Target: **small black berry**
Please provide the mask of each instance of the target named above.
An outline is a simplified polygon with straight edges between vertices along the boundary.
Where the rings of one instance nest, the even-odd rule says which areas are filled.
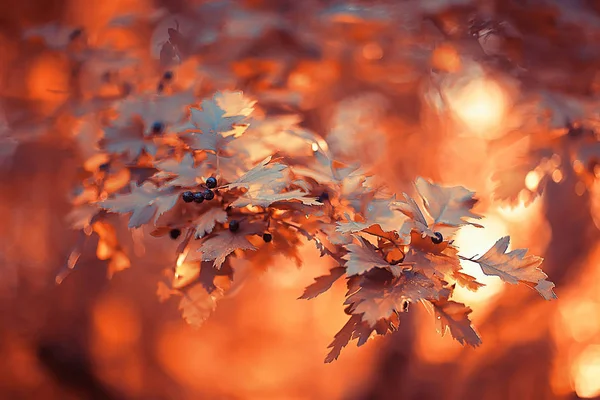
[[[203,202],[205,198],[203,192],[197,192],[193,194],[194,198],[194,202],[198,203],[202,203]]]
[[[239,222],[236,220],[231,220],[229,223],[229,229],[231,232],[235,232],[239,230]]]
[[[203,191],[202,194],[205,200],[210,200],[214,199],[215,195],[213,191],[209,189],[207,189]]]
[[[406,300],[405,299],[402,303],[402,312],[408,312],[409,308],[410,302]]]
[[[327,192],[323,192],[318,198],[317,200],[322,203],[329,200],[329,193]]]
[[[161,122],[154,122],[151,129],[154,134],[157,134],[162,132],[164,128],[164,124]]]
[[[172,229],[169,233],[171,239],[176,240],[181,234],[181,230],[177,229]]]
[[[206,181],[206,186],[211,189],[215,188],[217,185],[217,181],[215,177],[209,177]]]
[[[262,237],[264,241],[264,242],[268,243],[272,241],[272,235],[269,233],[264,233]]]
[[[171,71],[166,71],[163,75],[163,80],[165,81],[169,81],[173,79],[173,72]]]
[[[78,28],[74,30],[69,34],[69,40],[73,41],[81,36],[83,32],[83,30],[82,28]]]
[[[443,242],[443,235],[439,232],[434,232],[434,237],[431,237],[432,242],[435,244],[439,244]]]
[[[187,191],[182,194],[182,198],[184,202],[189,203],[193,201],[195,197],[193,192],[189,191]]]

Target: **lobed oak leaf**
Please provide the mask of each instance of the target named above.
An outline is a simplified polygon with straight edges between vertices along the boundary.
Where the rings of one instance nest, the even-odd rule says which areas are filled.
[[[314,206],[320,206],[322,205],[317,198],[312,197],[308,197],[308,194],[298,189],[280,193],[277,193],[272,190],[261,190],[259,186],[258,190],[247,192],[234,201],[230,206],[241,208],[250,205],[263,207],[267,207],[277,202],[300,201],[305,205]]]
[[[214,99],[219,108],[225,112],[223,115],[224,117],[243,116],[249,116],[254,111],[254,107],[257,102],[254,100],[250,100],[243,95],[243,92],[239,91],[230,91],[227,90],[216,93]]]
[[[196,238],[201,238],[208,234],[212,232],[215,227],[216,223],[223,223],[227,222],[228,218],[227,214],[222,208],[216,207],[212,207],[203,212],[201,215],[194,219],[193,223],[195,226]]]
[[[203,177],[208,175],[209,169],[205,163],[195,167],[195,162],[192,154],[187,153],[180,161],[173,158],[166,159],[161,161],[155,162],[155,167],[160,171],[154,176],[158,178],[175,177],[164,184],[166,186],[193,187],[198,185]]]
[[[360,315],[351,315],[350,318],[341,330],[336,334],[332,343],[327,347],[331,349],[325,359],[325,363],[330,363],[336,360],[339,356],[343,348],[353,339],[358,339],[357,347],[359,347],[365,344],[370,337],[373,331],[380,335],[383,335],[390,331],[393,331],[389,321],[383,320],[377,321],[374,327],[369,326],[366,322],[362,321]]]
[[[219,270],[229,254],[237,250],[256,250],[256,247],[249,242],[245,235],[255,234],[256,232],[251,224],[241,224],[239,231],[233,232],[226,230],[221,231],[203,241],[197,250],[200,254],[198,257],[192,256],[191,260],[200,259],[203,261],[214,261],[214,266]]]
[[[374,268],[383,268],[388,269],[390,268],[390,264],[384,260],[380,254],[376,252],[375,247],[370,243],[361,237],[356,236],[356,238],[360,244],[352,243],[344,246],[349,252],[341,258],[346,261],[345,266],[347,275],[350,276],[362,274]]]
[[[481,339],[478,334],[474,329],[468,316],[473,310],[461,303],[446,299],[431,301],[434,309],[435,317],[438,331],[443,336],[448,328],[455,340],[462,344],[467,344],[477,348],[481,343]]]
[[[325,275],[315,278],[315,282],[310,285],[304,289],[304,293],[298,299],[312,299],[325,292],[342,276],[343,276],[346,270],[344,267],[333,267],[329,272],[329,274]]]
[[[126,154],[129,160],[135,160],[144,152],[151,155],[155,155],[157,151],[157,146],[153,139],[144,137],[143,132],[143,126],[134,121],[124,125],[109,126],[104,129],[104,136],[100,143],[101,147],[109,153],[122,154]]]
[[[203,133],[224,133],[229,132],[233,129],[233,125],[244,120],[245,116],[244,115],[226,116],[226,111],[220,107],[215,100],[209,99],[204,99],[201,104],[201,109],[196,108],[192,108],[190,119],[194,126]]]
[[[371,199],[364,207],[364,211],[361,216],[365,221],[353,221],[347,213],[344,214],[348,221],[339,222],[336,230],[341,233],[352,233],[367,229],[377,224],[384,232],[391,232],[396,230],[398,226],[402,226],[407,219],[406,216],[395,211],[398,202],[393,198],[390,199]]]
[[[475,224],[465,221],[464,218],[479,219],[483,217],[470,211],[478,200],[474,197],[475,193],[468,190],[462,186],[446,187],[440,186],[429,182],[423,178],[419,177],[416,181],[416,186],[418,191],[424,202],[426,210],[433,219],[435,225],[442,225],[458,227],[466,224],[470,224],[481,227],[480,225]]]
[[[180,194],[167,191],[161,191],[153,182],[146,182],[139,186],[133,182],[131,185],[131,192],[126,194],[116,195],[112,199],[108,199],[99,203],[101,207],[109,211],[117,213],[132,213],[130,217],[128,227],[131,228],[137,228],[149,222],[154,218],[154,221],[163,214],[175,206]]]
[[[483,255],[477,259],[466,259],[479,264],[484,274],[491,276],[498,276],[504,281],[511,284],[517,284],[520,282],[534,288],[544,299],[549,300],[556,299],[557,297],[553,290],[555,286],[552,282],[545,280],[549,277],[539,268],[544,258],[530,255],[526,257],[527,249],[516,249],[506,253],[510,242],[510,237],[507,236],[500,239]]]
[[[185,133],[181,135],[182,140],[193,150],[200,150],[211,151],[218,153],[227,149],[228,144],[234,140],[236,136],[222,136],[219,132],[209,131],[207,132],[199,133],[193,132]]]
[[[248,189],[253,185],[262,185],[272,189],[277,188],[282,188],[288,185],[282,183],[287,176],[283,173],[288,169],[287,165],[275,162],[270,164],[272,157],[269,156],[255,166],[240,177],[224,187],[231,189],[232,188],[242,187]]]
[[[201,284],[196,284],[183,292],[183,296],[179,304],[179,308],[182,312],[182,316],[186,321],[189,324],[197,328],[201,326],[204,322],[216,308],[217,301],[224,296],[224,291],[219,288],[209,294]]]
[[[421,300],[434,300],[439,298],[444,291],[441,281],[431,279],[422,274],[410,271],[404,271],[399,278],[393,280],[390,285],[378,285],[374,286],[368,285],[363,285],[358,291],[347,298],[344,304],[351,304],[351,310],[353,314],[362,315],[362,320],[373,326],[381,319],[386,319],[396,312],[402,312],[406,302],[417,302]]]
[[[423,233],[432,234],[433,232],[429,229],[427,221],[420,208],[413,198],[408,195],[404,192],[404,201],[400,201],[395,204],[399,211],[400,211],[412,220],[406,222],[401,230],[401,231],[410,233],[414,226],[414,228]]]

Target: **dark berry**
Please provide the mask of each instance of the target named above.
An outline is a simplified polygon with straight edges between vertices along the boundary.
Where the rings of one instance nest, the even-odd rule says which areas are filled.
[[[235,232],[239,230],[239,223],[237,220],[233,220],[229,222],[229,229],[231,232]]]
[[[318,198],[317,200],[322,203],[329,200],[329,193],[327,192],[323,192]]]
[[[409,308],[409,303],[410,305],[409,301],[405,300],[402,303],[402,312],[408,312]]]
[[[203,191],[202,194],[205,200],[210,200],[214,199],[215,195],[213,191],[209,189],[207,189]]]
[[[187,191],[182,194],[182,198],[184,202],[189,203],[193,201],[195,197],[193,192],[189,191]]]
[[[264,233],[262,237],[264,241],[264,242],[268,243],[272,241],[272,235],[269,233]]]
[[[99,166],[99,170],[103,172],[104,172],[108,171],[110,167],[110,163],[109,162],[105,162],[107,163],[104,163]]]
[[[169,233],[171,239],[176,240],[181,234],[181,230],[177,229],[172,229]]]
[[[74,30],[69,34],[69,40],[73,41],[81,36],[83,32],[83,30],[82,28],[78,28]]]
[[[169,81],[173,79],[173,72],[171,71],[166,71],[163,75],[163,80],[165,81]]]
[[[157,134],[161,133],[162,132],[164,128],[164,124],[161,122],[154,122],[151,129],[152,129],[152,133]]]
[[[202,203],[203,202],[205,198],[203,192],[197,192],[193,194],[194,198],[194,202],[198,203]]]
[[[217,186],[217,182],[216,178],[212,177],[209,177],[206,181],[206,186],[211,189],[215,188]]]
[[[432,242],[435,244],[439,244],[443,242],[443,235],[439,232],[434,232],[434,237],[431,237]]]

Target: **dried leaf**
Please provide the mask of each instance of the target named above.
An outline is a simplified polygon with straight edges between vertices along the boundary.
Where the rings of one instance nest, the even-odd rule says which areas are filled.
[[[473,310],[461,303],[445,299],[434,301],[430,301],[433,305],[435,313],[436,323],[439,331],[443,336],[448,328],[453,337],[461,344],[467,344],[476,347],[481,344],[481,340],[479,336],[472,326],[468,316]]]
[[[294,190],[286,192],[278,193],[271,190],[260,190],[260,187],[258,190],[246,192],[243,196],[241,196],[232,203],[231,206],[240,208],[249,205],[264,207],[267,207],[277,202],[299,201],[306,205],[313,206],[318,206],[322,205],[317,198],[308,196],[308,194],[300,190]]]
[[[179,197],[178,193],[171,193],[162,191],[151,182],[146,182],[139,186],[133,182],[131,185],[131,192],[127,194],[117,195],[112,198],[99,203],[102,208],[117,213],[132,213],[128,224],[129,228],[137,228],[149,222],[154,218],[156,220],[158,217],[174,207]]]
[[[225,261],[227,256],[237,250],[256,250],[256,247],[250,243],[246,237],[247,234],[251,234],[255,233],[247,230],[243,230],[243,225],[238,232],[233,232],[226,230],[220,232],[203,241],[201,245],[197,251],[201,253],[198,258],[199,258],[203,261],[210,261],[214,260],[214,264],[217,269],[219,269]],[[194,255],[191,260],[197,259]]]
[[[500,239],[483,255],[477,259],[467,259],[479,264],[486,275],[499,277],[504,281],[511,284],[523,283],[537,290],[544,299],[549,300],[558,298],[552,289],[556,286],[551,282],[547,281],[548,276],[538,267],[542,264],[543,258],[530,255],[526,257],[527,249],[516,249],[506,253],[510,242],[510,237],[507,236]]]
[[[205,211],[197,218],[192,222],[195,224],[196,236],[198,238],[202,238],[207,234],[211,233],[217,223],[223,223],[227,222],[228,218],[227,213],[222,209],[218,207],[212,207]]]
[[[184,291],[183,296],[180,302],[179,307],[186,322],[196,328],[200,327],[204,322],[216,308],[217,301],[224,296],[223,290],[219,288],[218,289],[209,294],[201,284],[197,284]]]
[[[409,271],[405,271],[398,279],[395,279],[391,285],[370,287],[362,287],[360,290],[348,297],[345,303],[352,305],[351,310],[353,314],[362,315],[362,320],[373,326],[381,319],[386,319],[392,316],[393,312],[402,312],[405,302],[417,302],[421,300],[431,300],[438,299],[443,288],[441,282],[436,282],[421,274]]]
[[[346,269],[347,276],[360,275],[374,268],[383,268],[388,269],[390,268],[390,264],[384,260],[380,254],[376,252],[375,247],[370,243],[360,237],[357,237],[359,244],[352,243],[344,246],[349,252],[342,257],[346,261],[345,265]]]
[[[443,187],[429,182],[419,176],[416,181],[416,187],[423,200],[428,213],[434,220],[434,224],[453,226],[461,226],[470,223],[463,220],[466,218],[479,219],[483,217],[474,213],[471,210],[478,200],[474,197],[475,193],[468,190],[461,186],[449,187]],[[478,226],[480,225],[472,224]]]
[[[333,267],[329,272],[329,274],[321,276],[316,278],[314,283],[305,288],[304,293],[298,299],[312,299],[325,292],[333,285],[336,280],[343,276],[346,270],[345,267]]]
[[[261,185],[274,189],[274,185],[279,183],[278,188],[281,188],[281,182],[286,177],[283,172],[288,168],[286,165],[274,162],[275,163],[270,163],[272,157],[267,157],[239,178],[225,186],[228,188],[234,188],[241,187],[249,189],[251,185]]]
[[[192,154],[188,153],[180,161],[173,158],[169,158],[155,163],[155,167],[160,171],[155,176],[160,179],[172,177],[174,178],[165,183],[165,186],[196,187],[201,182],[202,178],[208,176],[209,167],[204,163],[198,166],[194,166],[195,162]]]

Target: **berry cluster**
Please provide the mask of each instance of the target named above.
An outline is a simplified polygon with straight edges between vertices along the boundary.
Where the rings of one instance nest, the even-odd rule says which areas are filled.
[[[216,188],[217,184],[217,180],[213,177],[209,177],[206,181],[206,189],[198,192],[187,191],[182,194],[182,198],[184,202],[189,203],[194,202],[201,203],[205,200],[209,201],[215,198],[215,193],[211,189]]]

